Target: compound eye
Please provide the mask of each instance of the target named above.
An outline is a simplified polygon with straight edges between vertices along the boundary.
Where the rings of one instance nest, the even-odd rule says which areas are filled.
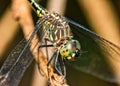
[[[80,50],[78,49],[76,49],[75,53],[75,57],[81,56],[80,55]]]

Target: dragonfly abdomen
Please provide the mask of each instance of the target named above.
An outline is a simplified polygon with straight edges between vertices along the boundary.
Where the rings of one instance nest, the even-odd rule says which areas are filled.
[[[33,8],[36,13],[40,18],[49,13],[48,12],[46,9],[45,9],[34,0],[28,0],[31,4]]]

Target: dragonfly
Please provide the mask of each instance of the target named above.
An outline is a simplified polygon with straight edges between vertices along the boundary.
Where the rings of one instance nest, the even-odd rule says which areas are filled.
[[[0,86],[18,86],[19,83],[23,75],[26,70],[30,65],[33,60],[33,56],[29,48],[29,45],[35,34],[40,33],[38,36],[40,41],[44,44],[39,47],[47,47],[47,48],[51,47],[55,48],[55,49],[52,56],[51,57],[48,62],[48,66],[50,65],[52,60],[55,59],[54,62],[55,69],[59,75],[66,77],[66,65],[72,66],[72,67],[95,76],[103,80],[105,80],[111,82],[117,82],[117,81],[111,69],[111,68],[105,59],[105,57],[109,57],[112,60],[119,62],[120,56],[120,47],[107,40],[101,36],[100,36],[94,32],[88,29],[82,25],[70,19],[64,17],[56,13],[50,13],[37,2],[38,1],[32,0],[28,0],[32,6],[37,15],[40,19],[38,21],[35,26],[35,28],[30,37],[28,41],[24,39],[21,40],[17,45],[11,52],[5,61],[0,70]],[[46,44],[46,41],[48,41],[52,44]],[[59,64],[63,66],[61,68]]]

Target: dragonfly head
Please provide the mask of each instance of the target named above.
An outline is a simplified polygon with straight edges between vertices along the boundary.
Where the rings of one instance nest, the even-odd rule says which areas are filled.
[[[80,44],[77,40],[71,40],[69,41],[60,48],[60,53],[63,59],[67,60],[71,60],[72,61],[73,60],[80,55],[80,47],[81,49]]]

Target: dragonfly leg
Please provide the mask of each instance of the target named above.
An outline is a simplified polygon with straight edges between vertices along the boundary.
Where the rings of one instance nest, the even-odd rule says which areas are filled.
[[[57,54],[58,49],[56,49],[51,57],[48,61],[47,65],[48,75],[48,76],[50,80],[49,72],[49,68],[51,61],[52,63],[53,58],[55,58]]]
[[[40,66],[40,61],[39,63],[40,59],[40,55],[39,57],[40,54],[39,53],[41,48],[47,47],[45,48],[49,47],[53,47],[52,43],[51,45],[43,45],[39,46],[38,51],[38,67],[40,74],[44,76],[44,74],[43,74],[41,69]]]
[[[48,52],[48,48],[46,46],[46,50],[47,62],[49,59]],[[44,41],[45,39],[45,45],[49,45],[47,43],[49,40],[45,38]],[[47,67],[48,78],[50,79],[48,66]]]
[[[49,66],[54,57],[57,55],[57,51],[59,50],[56,49],[51,57],[48,61],[47,67],[48,66]]]
[[[55,64],[55,68],[56,70],[61,76],[66,77],[66,69],[62,58],[59,58],[59,52],[57,52],[57,55],[55,59],[55,63],[53,64]],[[62,61],[57,61],[60,59]]]

